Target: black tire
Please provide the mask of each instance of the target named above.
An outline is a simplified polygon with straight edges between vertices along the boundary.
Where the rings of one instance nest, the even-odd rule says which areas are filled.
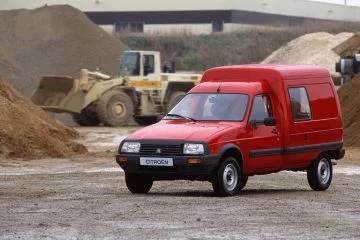
[[[332,180],[333,170],[331,160],[325,155],[321,155],[320,157],[313,161],[309,168],[307,170],[307,178],[310,186],[313,190],[318,191],[323,191],[327,189],[330,185]]]
[[[153,184],[153,180],[151,178],[137,174],[135,174],[125,173],[125,179],[127,187],[131,193],[138,194],[145,194],[149,192]]]
[[[226,157],[220,164],[213,179],[212,183],[213,189],[216,195],[224,197],[227,196],[231,196],[236,195],[240,191],[241,187],[245,186],[241,180],[243,178],[241,169],[238,163],[235,158],[231,157]]]
[[[244,189],[246,185],[248,180],[248,176],[242,175],[240,182],[239,189],[239,191],[243,189],[243,187]]]
[[[126,126],[132,117],[134,113],[134,106],[133,102],[129,96],[122,92],[118,91],[108,91],[104,95],[100,97],[97,108],[97,112],[100,120],[104,125],[113,126]]]
[[[92,115],[87,114],[86,110],[84,110],[79,114],[72,114],[72,117],[75,122],[80,126],[98,126],[100,123],[100,121],[97,115],[96,114],[92,114]]]
[[[141,126],[145,126],[153,124],[157,122],[158,120],[156,116],[154,117],[155,116],[142,117],[144,116],[140,116],[138,117],[134,117],[135,122],[139,125]]]
[[[186,95],[186,93],[181,91],[177,91],[172,93],[166,106],[166,113],[167,113]]]

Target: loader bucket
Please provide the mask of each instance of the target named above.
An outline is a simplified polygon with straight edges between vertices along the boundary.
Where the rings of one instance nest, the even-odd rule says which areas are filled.
[[[341,57],[354,56],[354,54],[360,52],[360,32],[358,32],[354,34],[354,35],[335,47],[333,50],[336,53]]]
[[[77,88],[78,80],[72,78],[68,76],[46,76],[41,78],[39,86],[37,90],[31,98],[31,101],[42,108],[47,111],[56,112],[80,113],[82,109],[84,98],[84,94],[82,91],[78,91]]]

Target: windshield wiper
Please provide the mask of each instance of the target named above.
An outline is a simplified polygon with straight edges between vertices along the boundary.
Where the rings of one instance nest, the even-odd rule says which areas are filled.
[[[188,120],[195,121],[197,120],[195,119],[190,117],[184,116],[177,114],[169,114],[171,113],[168,114],[165,116],[176,117]]]

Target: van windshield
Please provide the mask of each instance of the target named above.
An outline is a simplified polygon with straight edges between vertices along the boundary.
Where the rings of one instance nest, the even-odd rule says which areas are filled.
[[[249,100],[249,96],[245,94],[223,93],[189,93],[169,112],[169,116],[166,116],[165,119],[170,119],[179,118],[176,116],[181,116],[185,119],[199,120],[228,121],[243,121],[245,116]]]

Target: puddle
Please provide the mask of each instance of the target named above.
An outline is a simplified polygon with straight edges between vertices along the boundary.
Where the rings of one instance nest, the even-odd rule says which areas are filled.
[[[348,175],[360,175],[360,167],[356,166],[352,166],[342,167],[334,166],[333,169],[334,173],[336,174],[336,173]]]
[[[117,128],[107,127],[98,127],[94,128],[88,127],[82,127],[74,128],[81,134],[81,138],[78,142],[86,146],[89,152],[106,151],[113,151],[117,149],[121,141],[129,135],[142,127],[133,126],[131,127],[121,127]]]
[[[120,167],[98,168],[75,168],[71,166],[67,166],[69,167],[66,169],[59,170],[55,168],[55,169],[32,168],[23,168],[25,167],[19,168],[0,168],[0,176],[15,176],[28,175],[45,174],[49,175],[62,174],[83,173],[106,173],[119,172],[123,172],[123,171]]]

